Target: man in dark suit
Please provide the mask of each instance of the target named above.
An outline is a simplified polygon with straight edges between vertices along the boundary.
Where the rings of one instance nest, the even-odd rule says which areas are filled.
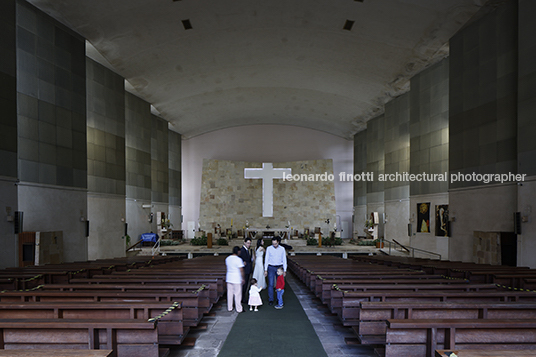
[[[250,276],[252,272],[252,256],[250,253],[250,248],[252,240],[247,236],[244,241],[244,244],[241,249],[239,255],[244,262],[244,269],[245,281],[242,287],[242,302],[245,303],[248,301],[247,296],[247,290],[249,283]]]

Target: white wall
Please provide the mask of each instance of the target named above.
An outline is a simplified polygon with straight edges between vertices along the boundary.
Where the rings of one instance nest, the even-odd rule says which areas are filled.
[[[353,236],[354,238],[361,237],[365,237],[366,235],[365,230],[364,232],[365,226],[365,222],[369,217],[369,215],[367,215],[367,206],[365,205],[354,206],[354,213]]]
[[[404,245],[409,245],[410,240],[407,233],[407,225],[409,221],[410,211],[410,199],[401,199],[399,200],[385,201],[385,208],[386,222],[384,226],[384,238],[390,241],[396,240],[398,242]]]
[[[118,195],[104,195],[91,193],[93,194],[88,194],[88,218],[90,222],[90,234],[88,238],[88,259],[91,260],[108,258],[123,257],[127,254],[125,252],[126,246],[125,239],[121,239],[124,235],[124,227],[126,219],[125,197]]]
[[[56,231],[63,231],[64,262],[80,261],[88,260],[88,244],[86,236],[87,202],[87,193],[85,189],[72,188],[19,182],[18,187],[18,197],[19,211],[24,212],[23,231],[41,231],[45,232]]]
[[[522,184],[522,186],[517,186],[518,194],[518,206],[517,211],[521,213],[521,216],[525,218],[521,226],[521,235],[518,235],[518,266],[528,266],[532,268],[536,268],[536,246],[536,177],[527,178]]]
[[[490,232],[514,232],[514,223],[513,214],[516,210],[517,206],[517,187],[515,183],[502,184],[479,187],[451,190],[449,193],[449,213],[451,220],[454,218],[454,222],[451,221],[451,237],[449,241],[449,260],[473,261],[473,234],[475,231]]]
[[[182,229],[187,230],[189,221],[194,221],[196,228],[199,216],[202,169],[203,159],[210,159],[263,162],[283,162],[305,160],[332,159],[334,168],[336,206],[337,214],[341,216],[341,221],[348,221],[348,228],[352,227],[351,222],[353,199],[353,182],[338,182],[338,172],[353,173],[353,140],[347,140],[340,137],[311,129],[293,126],[275,125],[252,125],[225,129],[182,140],[182,210],[184,218]],[[350,237],[353,232],[344,232],[343,237]]]

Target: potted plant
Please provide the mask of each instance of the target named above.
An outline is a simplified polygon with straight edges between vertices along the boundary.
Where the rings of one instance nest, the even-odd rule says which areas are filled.
[[[125,239],[125,243],[127,248],[131,247],[130,246],[131,238],[127,233],[126,235],[120,238]]]

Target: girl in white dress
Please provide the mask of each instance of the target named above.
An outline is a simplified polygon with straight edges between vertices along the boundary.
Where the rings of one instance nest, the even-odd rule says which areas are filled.
[[[263,289],[258,286],[257,282],[258,281],[254,278],[251,279],[251,284],[249,292],[249,299],[248,303],[250,307],[250,311],[252,311],[254,306],[254,311],[257,312],[258,310],[258,306],[262,305],[262,300],[259,293]]]
[[[258,286],[262,289],[266,288],[267,284],[266,283],[266,278],[264,274],[264,262],[263,258],[265,250],[263,246],[264,241],[262,239],[258,239],[256,246],[255,266],[254,269],[253,276],[257,281]]]

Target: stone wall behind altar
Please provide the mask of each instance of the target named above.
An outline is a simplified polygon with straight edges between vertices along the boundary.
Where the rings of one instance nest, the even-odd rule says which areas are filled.
[[[199,222],[201,229],[210,232],[216,224],[220,224],[222,229],[230,228],[232,219],[233,230],[242,229],[248,221],[250,227],[285,227],[289,220],[292,227],[302,232],[305,227],[321,227],[323,232],[329,227],[325,220],[330,219],[329,229],[333,230],[335,221],[336,207],[334,181],[284,181],[280,179],[274,179],[273,217],[262,217],[262,179],[244,179],[244,168],[262,168],[262,162],[254,162],[215,160],[204,159],[203,163]],[[292,174],[333,174],[333,163],[331,159],[300,161],[281,163],[273,163],[274,168],[292,168]],[[338,176],[333,178],[338,181]]]

